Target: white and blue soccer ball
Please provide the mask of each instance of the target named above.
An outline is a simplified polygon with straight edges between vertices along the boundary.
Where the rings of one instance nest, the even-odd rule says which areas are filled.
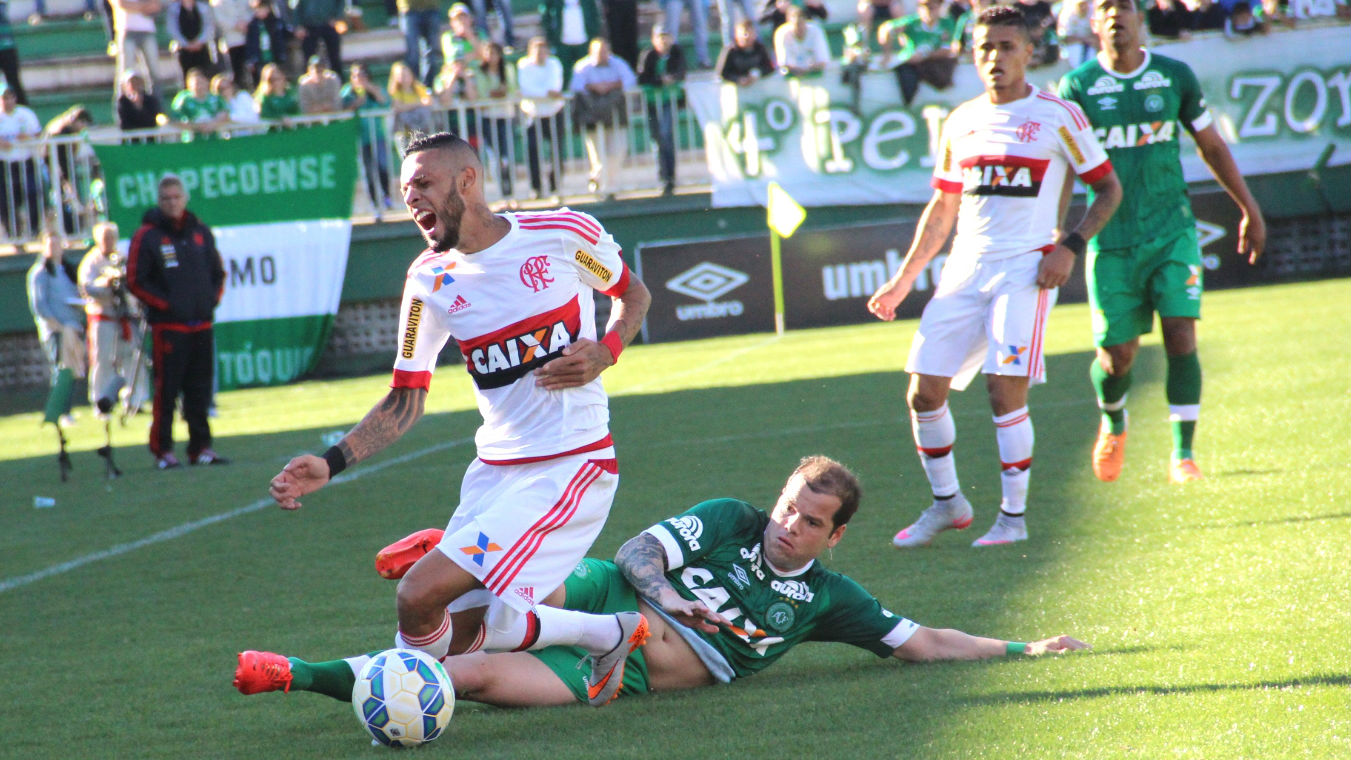
[[[444,731],[453,714],[455,698],[451,680],[440,662],[423,652],[405,649],[390,649],[373,656],[358,673],[352,697],[354,712],[364,728],[376,742],[388,746],[415,746],[434,740]]]

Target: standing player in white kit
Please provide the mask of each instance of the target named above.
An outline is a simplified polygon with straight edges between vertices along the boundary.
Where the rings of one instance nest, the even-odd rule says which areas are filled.
[[[1002,503],[994,525],[973,546],[1002,544],[1027,539],[1024,517],[1034,437],[1027,405],[1028,384],[1044,382],[1043,341],[1046,317],[1089,239],[1106,224],[1122,198],[1119,182],[1082,109],[1029,85],[1024,76],[1034,48],[1024,15],[1017,7],[994,6],[980,14],[973,35],[974,60],[987,93],[956,108],[945,122],[932,184],[935,189],[901,269],[868,300],[869,311],[888,321],[956,224],[956,237],[933,297],[924,310],[905,370],[911,373],[908,399],[915,441],[935,499],[916,522],[899,532],[892,542],[899,548],[926,545],[942,530],[966,528],[973,520],[973,509],[961,492],[954,461],[955,426],[946,404],[950,388],[962,391],[979,370],[986,375],[1002,468]],[[1072,232],[1059,229],[1074,174],[1095,190],[1095,200]]]
[[[459,503],[440,543],[411,568],[398,587],[398,647],[418,649],[438,658],[470,652],[536,649],[555,644],[580,646],[593,654],[588,696],[595,706],[610,701],[622,683],[624,660],[648,635],[642,614],[594,615],[539,606],[534,601],[558,587],[587,552],[604,524],[618,483],[617,465],[608,426],[608,402],[598,376],[636,335],[651,299],[648,290],[625,266],[613,238],[589,215],[567,210],[496,215],[484,203],[482,165],[472,147],[458,137],[444,133],[417,139],[406,150],[401,176],[403,198],[429,246],[411,265],[406,280],[392,390],[364,419],[322,457],[306,455],[293,459],[271,483],[271,494],[284,509],[299,508],[298,498],[316,490],[348,466],[365,459],[398,440],[421,416],[437,356],[448,338],[455,337],[473,382],[483,422],[476,435],[478,457],[463,476]],[[592,291],[597,289],[615,300],[606,334],[597,341]],[[259,653],[246,653],[251,667],[276,667]]]

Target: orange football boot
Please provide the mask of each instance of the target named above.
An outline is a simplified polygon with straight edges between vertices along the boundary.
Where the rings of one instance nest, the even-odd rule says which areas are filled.
[[[1124,464],[1124,451],[1127,435],[1126,430],[1119,434],[1110,433],[1110,427],[1104,423],[1100,428],[1092,453],[1092,468],[1096,477],[1103,482],[1112,482],[1118,479]]]
[[[402,578],[413,565],[439,543],[444,533],[442,529],[431,528],[416,532],[387,546],[378,552],[375,558],[375,569],[380,576],[387,579],[396,580]]]
[[[1182,484],[1203,479],[1203,476],[1198,466],[1193,459],[1188,458],[1184,459],[1174,460],[1171,463],[1169,477],[1171,483],[1176,484]]]
[[[291,666],[288,659],[280,654],[248,650],[238,654],[238,663],[233,684],[242,694],[249,695],[280,690],[288,693],[292,682]]]

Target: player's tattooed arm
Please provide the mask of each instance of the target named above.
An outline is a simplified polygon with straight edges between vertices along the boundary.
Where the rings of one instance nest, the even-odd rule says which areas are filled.
[[[423,415],[427,393],[426,388],[393,388],[337,445],[349,466],[369,458],[401,438]]]
[[[961,195],[936,189],[920,218],[914,240],[901,266],[886,283],[879,287],[867,303],[868,310],[881,320],[889,321],[895,318],[895,310],[910,292],[917,278],[946,242],[955,223]]]
[[[642,533],[626,542],[616,554],[615,561],[622,574],[639,595],[666,612],[681,623],[711,633],[717,632],[717,625],[730,623],[725,618],[699,601],[683,599],[665,575],[667,557],[660,541],[649,533]]]
[[[618,332],[625,346],[629,345],[635,338],[640,330],[651,301],[650,291],[636,275],[631,275],[628,287],[623,294],[614,299],[610,320],[607,326],[607,332]]]

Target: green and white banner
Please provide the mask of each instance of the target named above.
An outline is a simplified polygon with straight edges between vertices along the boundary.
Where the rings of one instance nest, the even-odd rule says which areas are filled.
[[[350,244],[352,200],[356,181],[356,124],[349,119],[331,124],[262,135],[166,144],[96,147],[105,176],[111,221],[117,222],[125,243],[140,225],[143,214],[156,205],[158,179],[169,171],[181,177],[189,193],[188,209],[213,229],[226,271],[225,295],[215,315],[219,386],[223,389],[287,383],[313,368],[327,340],[338,308]]]
[[[686,84],[688,100],[703,126],[715,206],[765,205],[769,182],[776,181],[805,206],[926,202],[932,193],[929,183],[941,124],[952,108],[984,91],[973,64],[959,63],[952,87],[939,91],[923,84],[910,107],[902,106],[895,75],[889,70],[864,72],[856,91],[844,83],[838,66],[811,78],[769,77],[747,88],[707,81]],[[1196,72],[1220,130],[1231,145],[1239,167],[1248,175],[1311,169],[1327,146],[1333,143],[1332,166],[1351,162],[1351,49],[1345,24],[1278,32],[1232,41],[1216,35],[1155,47],[1157,52],[1187,62]],[[1051,92],[1068,67],[1063,63],[1030,71],[1028,81]],[[1181,153],[1189,182],[1210,178],[1188,140]]]

